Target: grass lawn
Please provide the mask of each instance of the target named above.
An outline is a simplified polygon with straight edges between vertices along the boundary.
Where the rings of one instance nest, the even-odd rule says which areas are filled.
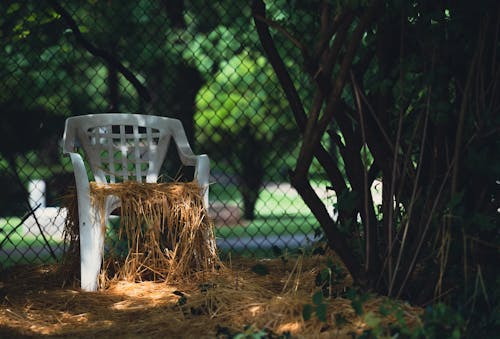
[[[0,242],[1,246],[0,249],[10,249],[18,247],[41,246],[45,246],[46,244],[42,236],[38,236],[26,235],[23,234],[23,227],[19,226],[14,232],[12,232],[15,227],[20,224],[21,219],[17,217],[11,217],[9,218],[0,218],[0,228],[3,232],[0,232]],[[62,242],[54,240],[50,237],[48,237],[48,241],[51,246],[57,246]]]
[[[216,228],[216,237],[220,239],[257,237],[261,236],[311,234],[315,232],[320,226],[300,197],[295,192],[288,189],[282,189],[278,187],[267,187],[262,190],[256,205],[256,219],[243,225],[229,226],[221,226]],[[17,216],[7,218],[0,218],[0,236],[1,250],[11,250],[16,248],[42,247],[47,245],[41,236],[37,237],[23,234],[22,225],[14,231],[12,230],[22,221]],[[235,185],[222,186],[214,183],[211,187],[210,197],[222,202],[242,207],[242,201]],[[256,255],[260,257],[266,257],[273,256],[272,250],[266,249],[255,249],[249,250],[230,251],[236,255]],[[50,245],[53,249],[61,245],[61,241],[48,239]],[[4,264],[11,259],[1,257],[0,262]],[[109,228],[112,234],[112,229],[116,228],[118,221],[113,221],[114,227]],[[23,259],[26,263],[30,263],[30,258]]]
[[[270,217],[264,218],[260,217],[254,220],[247,225],[231,226],[221,226],[216,228],[216,236],[219,238],[246,237],[250,237],[262,235],[267,236],[271,235],[296,234],[309,234],[314,233],[319,227],[314,216],[310,215],[306,216],[302,215],[285,215],[285,216],[269,218]]]
[[[256,219],[252,221],[248,225],[228,226],[221,226],[216,228],[216,236],[220,238],[243,237],[249,237],[261,235],[304,234],[310,234],[320,227],[317,221],[299,195],[294,191],[289,191],[288,188],[280,189],[279,186],[276,188],[263,189],[260,194],[255,208],[256,212]],[[235,185],[221,187],[221,185],[214,184],[211,188],[210,197],[219,199],[218,200],[228,204],[234,204],[242,208],[243,204]],[[317,183],[316,186],[321,187],[322,183]],[[329,200],[324,202],[329,205]]]
[[[0,264],[3,268],[14,264],[18,265],[27,264],[32,264],[38,262],[48,263],[56,261],[51,256],[48,250],[37,250],[39,253],[30,249],[39,249],[46,248],[47,244],[41,236],[24,235],[22,225],[15,229],[21,221],[21,219],[17,217],[12,217],[8,218],[0,218],[0,228],[3,232],[0,232],[0,249],[2,253],[0,256]],[[53,251],[62,245],[62,242],[53,239],[49,237],[47,240]]]

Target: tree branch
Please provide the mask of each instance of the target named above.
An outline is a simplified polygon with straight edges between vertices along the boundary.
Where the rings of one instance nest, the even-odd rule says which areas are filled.
[[[374,0],[360,20],[360,22],[350,37],[334,86],[330,93],[324,113],[317,122],[311,119],[308,120],[304,135],[303,142],[299,155],[296,170],[296,175],[306,177],[311,163],[313,154],[312,150],[316,148],[320,143],[321,138],[324,133],[334,114],[339,107],[341,100],[341,94],[349,71],[365,30],[374,17],[380,6],[381,0]]]
[[[359,263],[355,258],[345,239],[345,237],[337,228],[334,222],[329,215],[324,205],[315,192],[308,181],[303,178],[299,178],[291,174],[290,177],[293,185],[307,204],[316,218],[320,223],[325,233],[329,247],[335,250],[350,273],[356,283],[363,285],[366,283],[366,279]]]
[[[280,32],[286,37],[297,47],[302,51],[306,51],[303,45],[290,33],[282,26],[275,22],[261,15],[256,13],[254,16],[254,19],[259,20],[266,24],[267,26],[272,27],[279,31]]]
[[[303,134],[307,118],[303,105],[291,78],[277,50],[265,21],[256,18],[266,18],[265,6],[262,0],[254,0],[252,6],[252,13],[258,34],[262,45],[284,91],[293,114],[297,125]],[[319,145],[314,151],[314,155],[326,171],[330,181],[337,184],[341,192],[347,188],[347,187],[342,175],[337,167],[333,166],[333,162],[329,153],[325,150],[323,146]]]
[[[134,87],[137,91],[139,95],[144,101],[149,102],[152,100],[149,92],[145,86],[139,81],[135,75],[111,54],[107,51],[99,48],[95,46],[84,37],[70,13],[65,10],[56,0],[47,0],[58,14],[60,14],[62,18],[72,31],[77,42],[89,52],[93,55],[104,60],[110,65],[116,68]]]
[[[262,0],[254,0],[252,6],[252,12],[257,31],[262,45],[285,93],[295,118],[297,125],[303,134],[307,118],[300,98],[289,74],[277,50],[266,23],[262,20],[256,19],[265,17],[265,6]],[[295,180],[292,172],[290,175],[292,184],[297,190],[320,223],[324,232],[327,236],[329,246],[334,249],[342,260],[353,277],[358,281],[362,280],[362,273],[360,264],[354,259],[346,240],[346,237],[338,231],[334,222],[330,217],[323,203],[305,179]],[[326,171],[330,181],[335,185],[337,189],[341,192],[347,189],[345,181],[338,168],[334,166],[334,162],[330,155],[320,143],[313,151],[314,155]]]

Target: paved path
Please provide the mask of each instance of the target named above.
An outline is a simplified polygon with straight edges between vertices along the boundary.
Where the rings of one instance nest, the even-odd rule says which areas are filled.
[[[12,248],[4,249],[6,248],[0,250],[0,261],[4,261],[6,257],[12,263],[24,262],[24,263],[32,261],[34,262],[41,258],[51,258],[51,254],[47,246],[43,246],[37,245],[38,246],[22,247]],[[59,246],[53,246],[52,249],[56,257],[60,258],[63,253],[63,245]]]
[[[284,235],[273,235],[263,236],[245,237],[237,238],[217,239],[217,247],[224,250],[257,249],[270,249],[273,245],[281,248],[295,248],[303,246],[309,246],[315,241],[314,234],[296,234],[294,235],[286,234]]]

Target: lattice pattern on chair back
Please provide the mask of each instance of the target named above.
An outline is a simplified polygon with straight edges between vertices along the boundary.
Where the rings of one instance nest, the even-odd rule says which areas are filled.
[[[85,132],[88,137],[90,147],[94,148],[94,152],[99,153],[99,166],[106,178],[106,182],[117,182],[129,180],[133,180],[141,182],[149,182],[156,181],[157,176],[150,170],[154,168],[157,150],[160,139],[160,131],[156,128],[144,126],[130,125],[123,124],[121,125],[113,125],[88,128]]]
[[[130,180],[141,182],[156,182],[172,135],[171,129],[168,123],[169,118],[146,116],[130,114],[100,114],[98,119],[81,120],[74,128],[79,144],[74,146],[83,148],[93,173],[95,181],[112,183]]]

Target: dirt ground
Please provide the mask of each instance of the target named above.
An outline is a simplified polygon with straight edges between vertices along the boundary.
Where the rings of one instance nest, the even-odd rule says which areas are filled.
[[[113,281],[103,290],[91,293],[78,290],[77,281],[69,282],[62,266],[17,267],[3,273],[0,277],[0,338],[27,337],[107,337],[134,338],[154,337],[173,338],[228,338],[240,334],[259,334],[263,337],[351,338],[361,334],[372,325],[384,329],[396,321],[396,313],[380,315],[383,306],[393,305],[408,327],[418,326],[420,309],[384,298],[373,296],[364,301],[362,313],[353,309],[353,299],[346,297],[345,291],[349,288],[350,279],[346,276],[341,283],[332,281],[327,286],[328,293],[319,299],[312,296],[322,287],[318,285],[318,276],[328,265],[326,255],[294,258],[266,260],[254,260],[242,259],[226,262],[217,272],[209,274],[200,273],[182,281],[171,283],[145,281],[141,282]],[[304,319],[306,305],[311,305],[312,313],[309,320]],[[323,308],[324,319],[318,319],[319,306]]]

